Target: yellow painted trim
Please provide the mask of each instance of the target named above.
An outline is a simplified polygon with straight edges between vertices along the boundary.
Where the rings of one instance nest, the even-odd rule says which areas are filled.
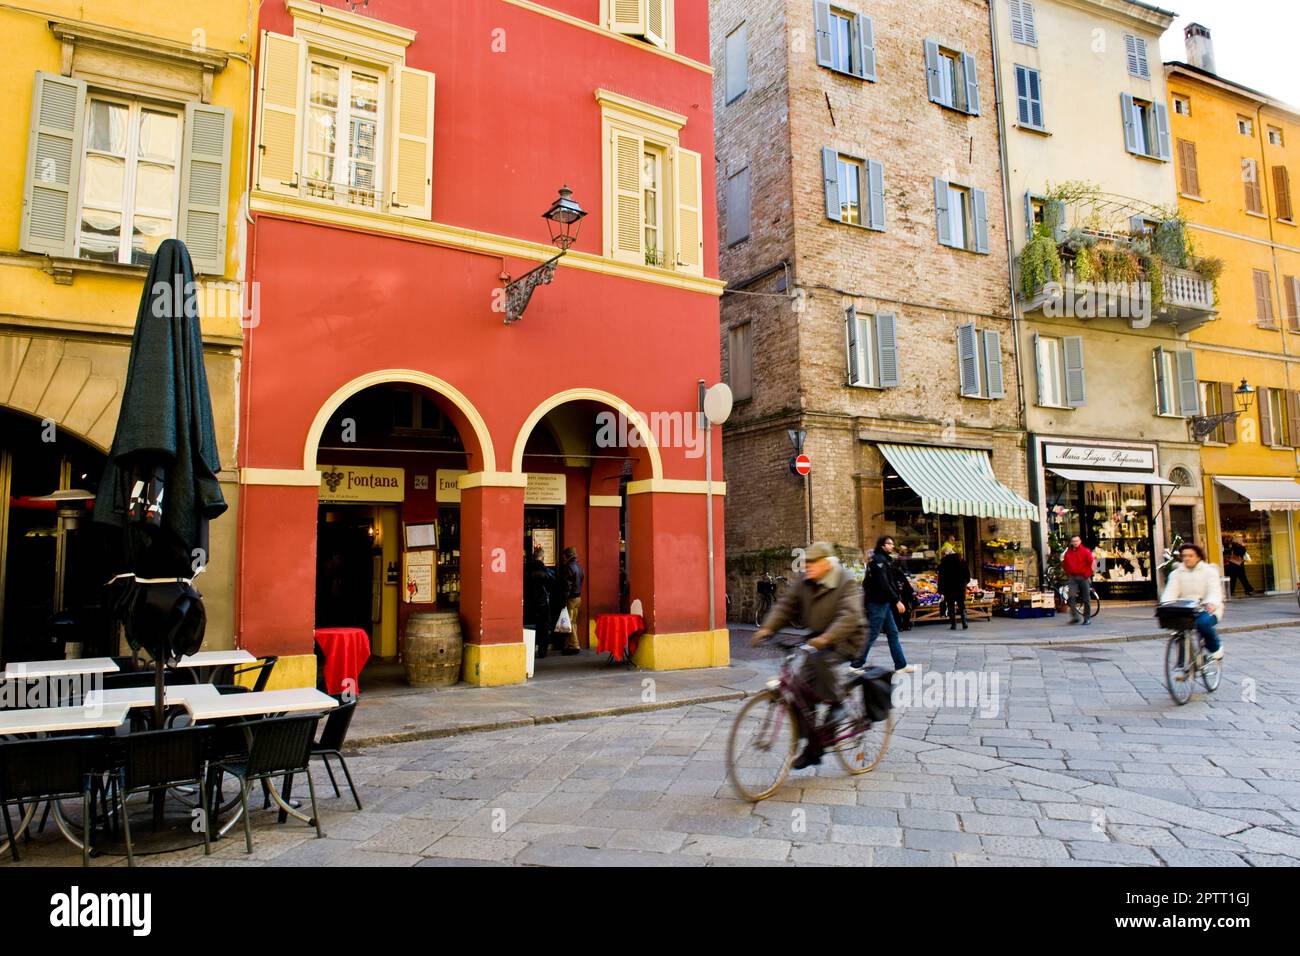
[[[287,0],[285,7],[294,19],[329,27],[337,31],[353,34],[372,42],[377,41],[384,45],[395,45],[402,50],[415,40],[417,34],[415,30],[321,4],[304,0]],[[298,25],[295,21],[295,32]]]
[[[1278,242],[1263,238],[1251,236],[1189,220],[1187,225],[1191,228],[1213,234],[1279,250],[1296,253],[1300,253],[1300,247]],[[1259,215],[1264,219],[1269,218],[1260,214],[1249,213],[1253,215]]]
[[[462,490],[477,487],[510,487],[527,488],[527,475],[511,472],[473,472],[461,476],[457,481],[458,488]]]
[[[258,468],[241,468],[239,474],[239,483],[245,485],[296,487],[320,487],[320,472],[314,468],[310,470]]]
[[[729,666],[730,660],[729,632],[725,627],[711,631],[643,635],[633,656],[634,663],[639,667],[651,670],[677,670],[682,669]]]
[[[468,683],[483,687],[523,683],[526,679],[526,659],[524,643],[501,644],[480,644],[466,643],[463,648],[462,679]]]
[[[670,51],[616,33],[600,25],[544,6],[531,0],[501,0],[504,2],[632,46],[645,52],[664,57],[712,76],[714,71],[709,65]]]
[[[653,478],[661,478],[663,473],[662,460],[652,432],[643,416],[623,400],[612,394],[601,390],[589,388],[576,388],[557,393],[546,399],[533,410],[519,432],[515,443],[511,471],[522,472],[524,452],[527,441],[538,422],[551,410],[565,403],[586,400],[595,401],[606,405],[626,417],[631,424],[635,426],[645,445],[650,458]]]
[[[315,688],[317,662],[314,654],[280,656],[272,669],[266,690],[288,689],[308,687]],[[254,685],[257,673],[250,672],[237,675],[235,679],[238,684],[250,687]]]
[[[692,480],[656,478],[629,482],[626,488],[627,496],[652,493],[693,494],[705,495],[708,491],[708,482]],[[712,486],[713,495],[726,496],[726,482],[713,481]]]
[[[674,137],[687,122],[687,116],[601,88],[596,90],[595,97],[602,109],[612,118],[623,118],[634,121],[640,124],[647,123]]]
[[[589,507],[621,507],[623,500],[622,496],[616,495],[611,496],[597,495],[591,495],[589,498]]]
[[[555,257],[555,247],[548,245],[376,211],[332,205],[307,199],[253,191],[250,202],[251,211],[328,225],[489,254],[543,262]],[[640,264],[621,262],[579,251],[571,251],[558,261],[559,266],[620,278],[646,282],[720,297],[726,284],[718,279],[696,276]]]
[[[347,398],[367,388],[384,383],[414,384],[428,388],[450,400],[468,419],[482,451],[484,472],[496,471],[495,453],[490,433],[483,417],[465,395],[446,381],[424,372],[408,369],[385,369],[371,372],[352,380],[335,391],[321,407],[311,425],[305,442],[303,454],[303,470],[316,471],[318,445],[323,431],[330,417]]]

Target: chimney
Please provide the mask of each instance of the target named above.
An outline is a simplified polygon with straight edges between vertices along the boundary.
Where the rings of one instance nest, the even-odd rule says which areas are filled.
[[[1212,73],[1216,73],[1213,46],[1210,30],[1202,24],[1196,23],[1191,23],[1184,30],[1187,60],[1191,65]]]

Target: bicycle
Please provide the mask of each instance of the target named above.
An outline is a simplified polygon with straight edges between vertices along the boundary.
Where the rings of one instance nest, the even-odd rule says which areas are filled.
[[[768,681],[765,690],[747,700],[740,709],[728,738],[726,754],[728,776],[740,796],[754,803],[773,795],[788,778],[801,734],[800,727],[816,727],[825,750],[833,751],[844,769],[855,776],[875,769],[886,754],[897,716],[891,709],[884,720],[872,720],[867,711],[864,682],[880,672],[854,669],[845,685],[842,705],[845,715],[831,728],[818,727],[816,706],[804,703],[811,698],[809,686],[798,676],[795,662],[803,653],[815,653],[808,644],[781,644],[787,651],[778,677]]]
[[[1069,597],[1069,587],[1068,583],[1059,586],[1057,590],[1058,601],[1064,610],[1074,610]],[[1091,606],[1090,618],[1096,618],[1101,612],[1101,600],[1095,588],[1089,585],[1089,595]]]
[[[1180,706],[1190,701],[1197,676],[1210,694],[1220,687],[1222,673],[1221,661],[1215,660],[1205,649],[1204,642],[1194,624],[1198,608],[1180,601],[1176,604],[1157,605],[1157,616],[1162,626],[1174,632],[1166,644],[1165,663],[1166,686],[1173,701]],[[1197,646],[1193,647],[1193,634],[1197,637]]]
[[[778,585],[784,585],[788,580],[783,576],[773,576],[769,571],[755,583],[757,592],[754,621],[755,625],[760,627],[775,603]]]

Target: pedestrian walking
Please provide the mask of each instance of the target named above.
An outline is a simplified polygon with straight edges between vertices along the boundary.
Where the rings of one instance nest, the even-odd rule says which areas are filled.
[[[861,655],[854,662],[855,666],[863,666],[873,643],[883,630],[887,637],[891,655],[896,671],[905,672],[913,670],[907,663],[901,644],[895,614],[904,614],[905,606],[896,585],[892,566],[895,543],[891,535],[879,538],[869,561],[863,583],[863,599],[867,616],[868,632],[866,646]]]
[[[1228,578],[1229,598],[1234,597],[1236,584],[1239,580],[1243,588],[1244,596],[1252,596],[1255,590],[1248,580],[1246,575],[1245,564],[1250,558],[1242,535],[1238,534],[1233,536],[1230,542],[1225,548],[1225,570]]]
[[[968,629],[965,600],[967,587],[969,580],[969,570],[965,558],[959,551],[951,550],[945,552],[939,563],[937,571],[937,584],[939,593],[942,597],[951,629],[955,630],[959,615],[962,629]]]
[[[578,637],[578,617],[581,606],[581,591],[585,575],[578,560],[576,549],[571,546],[564,550],[565,562],[561,570],[561,580],[564,584],[565,598],[565,605],[568,615],[571,629],[566,636],[565,647],[562,653],[567,656],[579,654],[581,649]]]
[[[1095,559],[1092,551],[1084,546],[1080,535],[1074,535],[1062,557],[1062,569],[1067,577],[1067,600],[1071,613],[1071,624],[1078,623],[1080,618],[1076,605],[1076,601],[1082,604],[1082,625],[1089,625],[1091,613],[1091,584],[1095,567]]]
[[[543,658],[547,656],[552,641],[552,627],[555,616],[552,611],[551,589],[552,575],[543,562],[544,550],[539,546],[534,548],[531,556],[526,563],[524,571],[524,617],[535,632],[536,658]]]

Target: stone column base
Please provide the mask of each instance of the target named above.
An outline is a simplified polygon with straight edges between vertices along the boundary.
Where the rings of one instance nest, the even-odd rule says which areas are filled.
[[[526,666],[525,647],[522,641],[517,643],[473,644],[468,643],[463,646],[462,678],[465,682],[478,686],[498,686],[521,683],[526,680]]]
[[[645,634],[641,636],[633,661],[639,667],[651,670],[670,670],[729,666],[729,631],[725,627],[711,631],[676,633]]]

